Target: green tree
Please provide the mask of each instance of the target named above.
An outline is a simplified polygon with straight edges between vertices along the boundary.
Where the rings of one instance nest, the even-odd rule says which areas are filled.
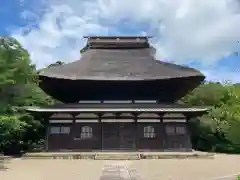
[[[209,106],[219,106],[226,101],[227,90],[224,85],[223,85],[219,83],[210,82],[208,83],[202,84],[197,88],[181,100],[184,102],[192,105]]]
[[[15,96],[16,97],[21,96],[24,92],[22,88],[25,84],[30,83],[37,83],[37,78],[36,73],[35,66],[30,63],[29,55],[27,51],[21,47],[21,46],[15,39],[11,38],[2,38],[0,42],[0,92],[0,96],[2,107],[4,107],[4,105],[14,105]]]
[[[82,54],[87,51],[88,47],[89,46],[85,46],[80,50],[80,54]]]
[[[193,139],[195,147],[204,150],[213,150],[227,152],[235,151],[235,152],[240,150],[239,146],[240,142],[240,131],[237,130],[240,128],[240,90],[239,86],[229,83],[223,83],[225,84],[211,82],[203,84],[192,92],[188,96],[184,97],[182,101],[187,104],[207,106],[211,108],[210,112],[206,115],[199,118],[200,121],[192,125],[193,130]]]
[[[15,145],[14,150],[12,148],[12,151],[19,151],[20,144],[22,143],[21,140],[23,136],[25,129],[25,127],[28,125],[24,122],[20,121],[18,116],[11,116],[5,115],[7,116],[0,116],[0,148],[3,152],[4,151],[14,144]],[[16,147],[17,144],[17,149]]]
[[[38,79],[37,72],[35,66],[31,64],[30,57],[28,53],[15,39],[11,38],[1,38],[0,41],[0,119],[1,123],[0,128],[0,151],[16,152],[21,150],[22,147],[27,145],[31,146],[31,144],[26,144],[30,142],[31,143],[39,141],[42,135],[37,131],[41,131],[42,127],[40,119],[35,120],[24,111],[18,107],[37,104],[41,105],[48,104],[52,101],[38,86]]]
[[[66,64],[65,63],[61,61],[56,61],[56,62],[49,65],[48,67],[52,67],[62,65]]]

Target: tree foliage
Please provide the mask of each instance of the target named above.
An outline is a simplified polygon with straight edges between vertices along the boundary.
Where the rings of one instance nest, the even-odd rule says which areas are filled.
[[[194,132],[198,127],[198,133],[194,133],[195,148],[199,148],[205,150],[211,150],[227,152],[240,152],[240,131],[238,130],[240,127],[240,86],[228,83],[223,84],[210,82],[203,84],[192,92],[187,96],[182,99],[183,102],[188,104],[195,105],[202,105],[211,107],[210,112],[206,115],[200,118],[199,119],[199,123],[197,127],[195,126]]]
[[[65,63],[61,61],[56,61],[56,62],[49,65],[48,67],[52,67],[62,65],[66,64]]]
[[[51,101],[50,97],[45,94],[38,86],[38,82],[37,73],[35,66],[31,64],[30,57],[28,53],[15,39],[11,38],[2,38],[0,41],[0,151],[16,152],[21,150],[26,142],[32,141],[30,142],[38,141],[41,136],[39,133],[36,137],[36,131],[39,131],[42,127],[38,120],[34,120],[32,116],[23,111],[20,111],[17,107],[32,105],[42,105],[50,103]]]
[[[85,46],[80,50],[80,54],[82,54],[87,51],[88,47],[89,46]]]

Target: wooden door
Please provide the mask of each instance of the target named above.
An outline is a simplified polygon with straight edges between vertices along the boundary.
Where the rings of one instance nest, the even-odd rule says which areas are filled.
[[[130,123],[103,123],[103,127],[102,136],[103,139],[102,144],[103,150],[130,150],[135,149],[135,139],[134,124]]]
[[[168,124],[164,127],[166,127],[167,141],[167,149],[170,150],[175,150],[179,151],[182,150],[186,150],[192,147],[191,146],[191,145],[188,132],[187,133],[187,128],[186,124],[180,124],[170,123],[172,124]]]
[[[117,124],[113,123],[103,123],[102,126],[103,124],[102,135],[102,146],[103,150],[114,150],[119,149],[119,133]]]
[[[118,147],[122,150],[131,150],[135,149],[135,131],[134,124],[128,123],[122,123],[120,124],[119,125],[119,130],[120,142],[119,146],[121,147]]]

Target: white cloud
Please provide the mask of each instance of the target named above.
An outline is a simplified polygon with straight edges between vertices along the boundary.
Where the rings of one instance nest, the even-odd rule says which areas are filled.
[[[204,73],[207,78],[207,80],[214,81],[227,82],[225,81],[236,82],[240,82],[240,75],[239,77],[240,71],[236,71],[222,70],[221,71],[216,69],[205,69],[201,71]]]
[[[149,28],[139,29],[139,34],[144,34],[144,32],[154,32],[156,37],[154,43],[157,49],[157,57],[172,60],[179,63],[185,63],[190,60],[200,60],[202,64],[206,65],[215,63],[222,57],[230,54],[238,48],[237,41],[240,40],[240,14],[238,13],[237,0],[183,0],[179,1],[173,0],[112,0],[51,0],[43,7],[46,9],[38,22],[39,28],[32,28],[27,34],[23,34],[22,31],[12,33],[29,51],[34,62],[40,67],[59,60],[68,61],[72,61],[80,57],[79,50],[84,44],[82,36],[91,34],[100,35],[116,34],[116,30],[120,24],[115,27],[113,26],[121,20],[126,19],[132,22],[132,26],[136,26],[140,23],[147,23]]]

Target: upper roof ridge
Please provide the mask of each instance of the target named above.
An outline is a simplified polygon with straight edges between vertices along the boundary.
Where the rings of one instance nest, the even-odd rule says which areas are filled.
[[[142,48],[148,48],[150,47],[148,39],[151,37],[145,36],[84,36],[84,38],[87,38],[87,49],[123,49]]]

